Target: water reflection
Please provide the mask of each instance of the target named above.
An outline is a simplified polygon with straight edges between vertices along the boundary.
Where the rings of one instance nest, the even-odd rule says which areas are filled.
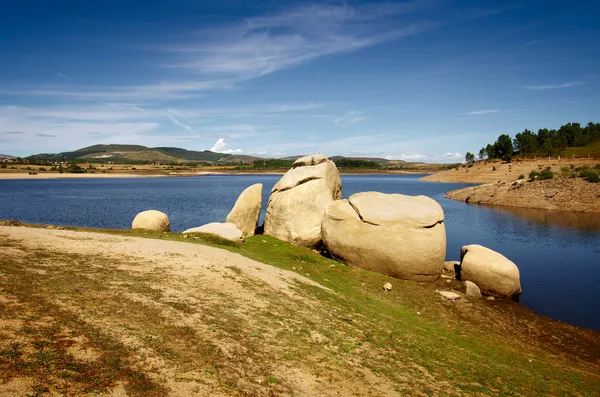
[[[577,212],[567,212],[537,209],[533,209],[502,206],[488,206],[491,210],[498,212],[506,212],[531,221],[537,224],[551,226],[557,226],[575,229],[590,230],[600,230],[600,214]]]

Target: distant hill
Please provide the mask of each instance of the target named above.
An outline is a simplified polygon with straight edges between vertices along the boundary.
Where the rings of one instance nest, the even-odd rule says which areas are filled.
[[[0,154],[0,158],[11,159],[15,158],[15,156],[7,155],[3,154]]]
[[[148,147],[140,145],[114,144],[99,144],[67,152],[38,154],[27,157],[28,160],[41,161],[63,161],[128,163],[132,164],[143,163],[165,163],[169,164],[180,163],[199,163],[224,165],[229,164],[244,164],[251,165],[260,160],[262,165],[257,168],[265,167],[270,168],[275,164],[280,168],[296,160],[304,155],[289,156],[277,159],[267,159],[248,155],[238,154],[219,153],[207,150],[197,151],[176,147]],[[332,161],[341,162],[343,167],[369,167],[369,164],[352,164],[351,161],[376,163],[373,168],[380,166],[402,168],[406,165],[414,166],[419,163],[411,163],[401,160],[391,160],[375,157],[348,157],[339,155],[329,157]]]
[[[407,162],[401,160],[390,160],[382,158],[370,157],[355,157],[337,156],[333,156],[329,158],[333,161],[334,161],[342,159],[346,159],[364,161],[369,161],[374,162],[381,165],[402,164]]]
[[[222,163],[252,163],[257,157],[242,155],[234,155],[223,153],[218,153],[207,150],[201,151],[195,151],[174,147],[159,147],[151,148],[140,145],[130,145],[109,144],[105,145],[95,145],[68,152],[54,153],[45,153],[33,155],[27,158],[30,160],[40,160],[63,161],[74,160],[124,162],[177,162]]]

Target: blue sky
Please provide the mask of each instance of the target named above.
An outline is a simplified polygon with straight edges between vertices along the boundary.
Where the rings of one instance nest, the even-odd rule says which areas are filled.
[[[503,133],[514,134],[524,129],[555,128],[567,122],[600,121],[600,24],[600,1],[495,1],[425,0],[410,2],[372,2],[344,1],[310,2],[213,0],[145,1],[54,1],[0,0],[0,153],[19,155],[72,150],[97,143],[127,143],[151,146],[172,146],[274,157],[313,153],[371,156],[418,161],[451,162],[463,159],[466,151],[474,152]]]

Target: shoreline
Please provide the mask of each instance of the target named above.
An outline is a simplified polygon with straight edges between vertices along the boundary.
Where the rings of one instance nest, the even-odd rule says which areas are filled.
[[[600,184],[587,182],[581,178],[568,178],[557,176],[552,179],[544,180],[538,180],[531,182],[524,180],[508,182],[502,181],[458,189],[446,192],[445,197],[452,200],[464,202],[470,204],[476,204],[496,207],[515,208],[551,211],[565,213],[577,213],[600,214],[600,208],[598,198],[600,194]]]
[[[119,178],[146,178],[169,177],[188,177],[218,175],[284,175],[286,171],[262,171],[250,172],[246,170],[241,171],[233,170],[221,170],[219,171],[178,172],[166,173],[162,172],[156,173],[142,172],[116,173],[73,173],[39,172],[34,175],[30,175],[29,172],[0,172],[0,180],[36,180],[59,179],[75,179],[73,178],[86,179]],[[432,172],[412,171],[378,171],[356,172],[345,172],[341,170],[340,175],[385,175],[389,174],[394,175],[430,175]]]

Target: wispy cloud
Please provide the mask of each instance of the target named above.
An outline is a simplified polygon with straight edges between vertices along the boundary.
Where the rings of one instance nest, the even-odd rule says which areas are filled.
[[[173,45],[163,49],[176,53],[178,60],[168,66],[191,70],[205,75],[226,76],[236,79],[249,79],[269,74],[281,69],[293,67],[320,57],[339,53],[355,51],[406,36],[419,33],[432,27],[432,23],[422,22],[402,23],[398,21],[392,22],[398,15],[417,11],[424,7],[414,2],[398,4],[388,3],[375,5],[353,6],[346,4],[311,4],[279,12],[275,14],[250,18],[238,24],[200,32],[195,42]]]
[[[74,80],[70,77],[62,73],[58,72],[54,74],[56,75],[55,76],[62,79],[70,82],[74,82]]]
[[[19,131],[3,131],[2,133],[6,135],[20,135],[24,133],[20,131]]]
[[[424,154],[415,152],[410,152],[408,153],[402,153],[398,155],[389,155],[385,156],[385,159],[390,160],[394,160],[413,161],[422,160],[428,157]]]
[[[184,123],[174,116],[175,111],[171,109],[167,109],[167,115],[168,119],[176,125],[182,128],[191,133],[197,134],[196,133],[196,132],[193,128],[193,127],[189,125]]]
[[[531,90],[542,90],[557,89],[578,86],[585,84],[585,82],[567,82],[569,83],[557,84],[546,85],[532,86],[527,86],[524,88]]]
[[[495,109],[491,110],[486,110],[472,111],[465,114],[467,115],[482,115],[487,114],[500,112],[500,110],[498,109]]]
[[[48,138],[52,137],[56,137],[56,135],[50,134],[40,133],[38,133],[34,136]]]
[[[363,112],[359,111],[349,111],[344,114],[344,115],[333,120],[334,123],[343,125],[354,124],[358,122],[366,120],[367,118],[363,116]]]

